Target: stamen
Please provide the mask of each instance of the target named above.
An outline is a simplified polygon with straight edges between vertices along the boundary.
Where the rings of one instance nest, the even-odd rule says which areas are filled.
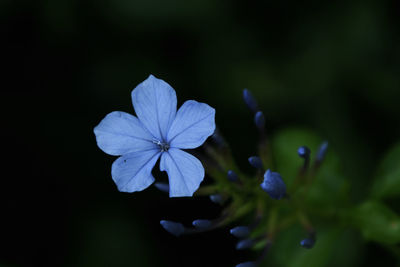
[[[168,150],[170,147],[168,143],[165,143],[155,139],[156,140],[152,140],[152,142],[160,147],[161,151],[161,152],[165,152],[168,151]]]

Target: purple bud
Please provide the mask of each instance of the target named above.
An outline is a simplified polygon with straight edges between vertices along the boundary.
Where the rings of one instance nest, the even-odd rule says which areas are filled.
[[[221,147],[225,145],[225,141],[223,137],[220,134],[218,129],[217,128],[211,136],[211,138],[217,146]]]
[[[184,226],[181,223],[177,222],[170,221],[166,220],[161,220],[160,223],[165,230],[172,234],[176,236],[179,236],[183,234],[185,230]]]
[[[300,241],[300,245],[305,248],[310,249],[315,245],[315,239],[309,238],[305,238],[307,239],[304,239]]]
[[[218,204],[222,204],[223,202],[223,197],[219,194],[212,194],[214,195],[210,195],[209,197],[211,201]]]
[[[274,199],[278,200],[282,198],[286,195],[286,186],[282,179],[280,174],[276,172],[272,172],[268,169],[265,173],[264,176],[264,180],[260,185],[263,190],[268,193],[269,196]]]
[[[195,220],[192,222],[193,226],[199,229],[204,229],[209,228],[212,224],[213,223],[209,220],[203,219],[197,219],[199,220]]]
[[[254,118],[254,122],[256,126],[259,130],[263,130],[265,127],[265,119],[264,115],[262,111],[259,111],[255,114]]]
[[[157,189],[163,192],[164,192],[168,193],[169,191],[169,185],[165,183],[160,182],[156,182],[154,185]]]
[[[238,177],[236,173],[232,170],[229,170],[227,173],[228,180],[232,182],[234,182],[238,181]]]
[[[237,267],[257,267],[257,264],[255,262],[251,261],[247,262],[241,263],[237,265],[235,266]]]
[[[258,107],[257,103],[255,99],[251,93],[248,89],[244,89],[243,92],[243,98],[245,103],[250,110],[254,113],[257,111]]]
[[[329,142],[325,141],[319,146],[317,154],[316,159],[318,162],[322,162],[324,160],[328,147],[328,143]]]
[[[254,240],[252,239],[244,239],[240,241],[239,241],[236,246],[237,251],[238,250],[242,250],[247,249],[253,246],[254,244]]]
[[[246,226],[239,226],[232,228],[230,231],[230,233],[234,236],[238,238],[243,238],[247,237],[250,233],[250,228]]]
[[[298,151],[298,154],[301,158],[308,159],[310,155],[311,151],[310,150],[307,146],[301,146],[300,148],[299,146],[297,153]]]
[[[251,166],[253,166],[255,168],[259,169],[263,169],[263,166],[261,158],[257,156],[252,156],[248,158],[248,160]]]

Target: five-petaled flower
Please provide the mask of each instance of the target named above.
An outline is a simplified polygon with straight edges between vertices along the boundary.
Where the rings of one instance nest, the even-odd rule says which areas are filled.
[[[98,146],[106,153],[111,155],[120,156],[112,165],[112,178],[121,192],[133,192],[143,190],[152,184],[155,180],[151,172],[160,156],[160,170],[168,173],[170,188],[170,197],[192,196],[198,188],[204,177],[204,169],[200,161],[190,154],[180,149],[192,149],[200,146],[215,131],[215,110],[207,104],[189,100],[184,103],[177,112],[177,100],[175,90],[167,83],[150,75],[147,79],[136,87],[131,93],[132,101],[137,117],[124,112],[116,111],[107,115],[94,129]]]

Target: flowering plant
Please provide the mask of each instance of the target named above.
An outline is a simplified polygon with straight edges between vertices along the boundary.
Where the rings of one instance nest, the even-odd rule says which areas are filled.
[[[254,169],[255,175],[249,175],[239,169],[231,153],[231,149],[215,125],[215,110],[208,105],[191,100],[187,101],[176,111],[177,102],[175,90],[167,83],[151,75],[132,91],[132,101],[137,117],[124,112],[113,112],[107,115],[94,130],[98,146],[109,155],[120,156],[112,165],[111,175],[119,190],[123,192],[142,191],[156,181],[151,172],[160,157],[160,171],[167,171],[169,184],[156,182],[155,186],[162,191],[169,192],[169,197],[209,196],[210,200],[222,206],[221,215],[217,218],[195,219],[190,228],[177,221],[160,220],[163,229],[176,236],[206,231],[231,225],[230,233],[238,239],[236,250],[251,249],[261,251],[257,259],[238,264],[238,267],[263,265],[267,252],[274,247],[285,247],[285,258],[297,257],[296,266],[308,266],[308,257],[322,260],[333,256],[334,244],[360,241],[352,235],[341,235],[350,229],[355,229],[367,240],[380,243],[395,254],[400,256],[400,216],[384,204],[384,198],[398,196],[400,189],[400,170],[398,162],[400,154],[400,144],[391,150],[379,167],[377,182],[371,186],[371,194],[361,203],[352,203],[349,179],[341,170],[338,158],[332,150],[327,154],[328,142],[322,140],[310,131],[302,129],[291,129],[282,131],[271,137],[267,136],[265,118],[250,90],[243,90],[244,102],[253,114],[254,124],[259,133],[258,154],[248,158],[248,162]],[[200,187],[206,172],[214,182]],[[193,149],[202,146],[202,150],[194,156],[182,149]],[[289,244],[279,244],[280,240],[287,240],[287,235],[298,240]],[[313,249],[314,253],[301,253],[302,248]],[[297,225],[302,226],[302,230],[298,231]],[[316,151],[314,158],[311,151]]]

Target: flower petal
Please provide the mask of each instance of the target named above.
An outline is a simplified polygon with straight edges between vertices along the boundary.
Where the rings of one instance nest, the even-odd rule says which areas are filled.
[[[130,192],[141,191],[148,187],[154,182],[154,178],[151,173],[152,170],[161,153],[159,149],[154,149],[154,150],[135,152],[124,155],[115,160],[112,166],[112,177],[117,186],[119,191],[124,192]]]
[[[169,142],[171,147],[182,148],[186,149],[199,147],[210,135],[212,135],[215,129],[215,109],[206,104],[197,102],[193,100],[189,100],[184,103],[177,112],[176,117],[172,124],[167,136],[167,141]]]
[[[132,101],[136,114],[141,122],[151,133],[158,141],[165,141],[168,130],[175,117],[177,101],[175,91],[169,84],[162,80],[156,78],[151,74],[147,79],[136,87],[132,92]]]
[[[96,136],[97,144],[105,153],[112,155],[121,155],[133,152],[152,149],[158,147],[152,142],[153,138],[152,135],[144,128],[138,119],[134,116],[124,112],[115,111],[115,112],[110,113],[93,129]]]
[[[160,164],[160,171],[167,171],[169,178],[170,192],[169,197],[175,197],[192,196],[193,194],[198,188],[204,177],[204,169],[200,161],[196,158],[190,154],[183,151],[179,149],[174,148],[170,148],[168,151],[163,153],[161,157]]]

